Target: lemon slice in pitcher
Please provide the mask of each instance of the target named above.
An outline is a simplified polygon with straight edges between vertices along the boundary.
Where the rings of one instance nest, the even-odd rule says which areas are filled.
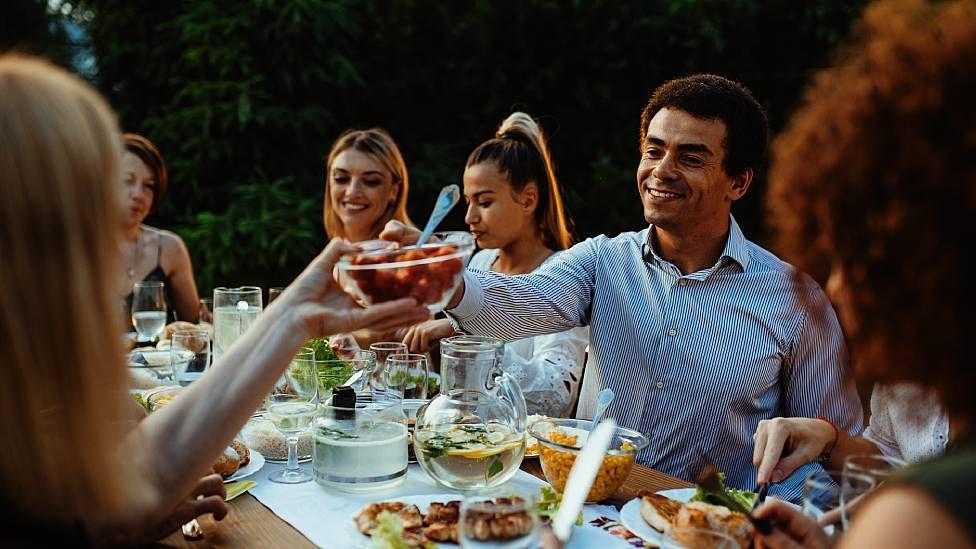
[[[473,459],[479,459],[488,457],[516,448],[522,441],[512,441],[507,444],[495,445],[474,444],[464,448],[452,448],[447,450],[447,455],[452,456],[458,456]]]

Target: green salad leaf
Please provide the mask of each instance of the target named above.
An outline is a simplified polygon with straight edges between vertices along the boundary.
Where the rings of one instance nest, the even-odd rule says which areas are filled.
[[[540,486],[540,495],[537,506],[537,510],[540,516],[549,521],[553,520],[558,512],[561,501],[561,494],[557,493],[550,485]],[[583,523],[582,512],[577,515],[576,525],[581,527]]]
[[[755,492],[747,490],[741,490],[727,487],[724,482],[725,478],[725,473],[719,473],[720,482],[725,491],[731,495],[738,502],[747,509],[751,509],[757,496]],[[697,501],[715,505],[725,506],[722,502],[710,494],[705,492],[701,487],[696,487],[696,493],[691,499],[691,501]]]
[[[379,549],[411,549],[416,546],[404,540],[403,536],[404,530],[402,520],[396,515],[387,511],[383,511],[377,517],[378,526],[371,533],[372,547]],[[422,547],[426,549],[436,549],[437,545],[429,542],[425,542]]]

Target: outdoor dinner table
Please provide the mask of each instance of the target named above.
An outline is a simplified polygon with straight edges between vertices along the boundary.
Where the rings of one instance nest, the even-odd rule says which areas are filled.
[[[223,521],[215,522],[209,516],[199,519],[205,538],[188,542],[179,531],[162,541],[162,545],[170,547],[204,548],[209,547],[314,547],[308,539],[249,494],[244,494],[229,502],[230,511]],[[607,503],[619,507],[632,499],[637,491],[646,490],[655,491],[694,486],[688,482],[641,465],[635,464],[627,480]],[[521,469],[543,480],[544,476],[538,459],[525,459],[522,464]]]

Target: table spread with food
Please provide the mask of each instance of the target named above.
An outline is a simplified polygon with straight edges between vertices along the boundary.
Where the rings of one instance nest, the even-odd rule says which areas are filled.
[[[494,338],[460,335],[440,340],[437,372],[423,355],[412,355],[398,342],[379,343],[368,349],[334,349],[327,340],[312,340],[297,354],[267,398],[212,467],[225,478],[232,512],[221,524],[203,517],[166,541],[171,545],[212,546],[292,546],[309,544],[326,547],[538,547],[547,524],[566,547],[750,547],[756,531],[740,507],[750,508],[755,495],[725,488],[719,472],[710,484],[694,485],[635,464],[638,453],[650,443],[642,433],[616,425],[613,419],[592,421],[529,415],[520,385],[502,366],[504,343]],[[151,414],[179,398],[182,390],[209,370],[211,347],[218,356],[245,332],[264,307],[260,288],[217,288],[211,325],[171,324],[160,331],[159,342],[134,348],[129,357],[133,395]],[[469,233],[437,233],[431,243],[405,250],[382,245],[368,246],[339,262],[337,280],[364,305],[411,295],[438,312],[455,289],[474,245]]]

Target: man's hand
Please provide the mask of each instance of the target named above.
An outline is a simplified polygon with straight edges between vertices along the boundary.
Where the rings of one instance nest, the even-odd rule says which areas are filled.
[[[799,467],[816,459],[828,448],[835,444],[837,433],[829,423],[823,420],[806,418],[776,418],[759,422],[754,438],[754,450],[753,461],[758,470],[756,483],[779,482],[787,478]]]
[[[411,353],[417,353],[422,354],[430,351],[434,344],[441,339],[457,335],[457,333],[449,320],[445,319],[436,319],[417,324],[397,332],[398,337],[402,334],[402,342],[407,345]]]
[[[383,332],[414,324],[429,319],[430,311],[411,297],[373,305],[365,309],[360,307],[338,286],[332,275],[335,264],[343,254],[354,253],[359,249],[343,241],[334,239],[325,249],[286,290],[279,299],[288,303],[287,314],[293,315],[299,327],[305,330],[309,338],[320,337],[362,329],[367,329]]]

